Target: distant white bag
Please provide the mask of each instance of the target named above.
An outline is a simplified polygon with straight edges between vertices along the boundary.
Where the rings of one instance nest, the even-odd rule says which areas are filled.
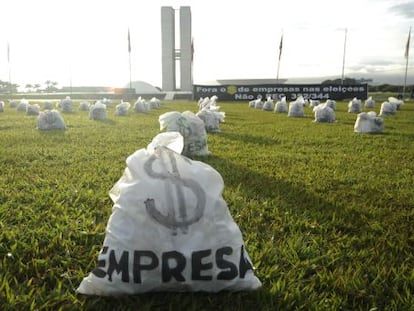
[[[129,102],[125,102],[121,101],[121,103],[117,105],[116,104],[115,115],[122,116],[127,116],[130,107],[130,103]]]
[[[17,108],[17,112],[18,111],[26,112],[27,108],[28,104],[29,106],[29,101],[23,98],[23,100],[22,98],[18,104]]]
[[[397,111],[397,106],[395,102],[388,102],[386,101],[381,104],[380,112],[379,114],[380,116],[395,115]]]
[[[206,131],[208,132],[217,133],[221,132],[219,124],[224,121],[225,113],[208,109],[209,108],[203,108],[203,109],[197,112],[196,115],[197,116],[204,122]]]
[[[309,101],[309,105],[312,109],[313,108],[319,105],[320,103],[320,101],[318,100],[314,100],[310,99]]]
[[[49,110],[53,109],[54,105],[53,102],[49,101],[45,101],[43,105],[43,109],[48,110]]]
[[[315,117],[315,118],[314,122],[329,123],[335,122],[335,112],[332,108],[325,104],[321,104],[314,107],[313,110]]]
[[[258,289],[261,285],[260,280],[256,277],[239,228],[234,221],[222,196],[223,180],[219,173],[210,166],[202,162],[191,160],[179,154],[184,145],[182,136],[177,132],[166,132],[156,136],[147,148],[138,150],[127,158],[127,166],[123,175],[110,191],[110,196],[114,204],[107,226],[103,247],[97,261],[97,266],[82,281],[76,292],[89,295],[112,296],[150,292],[171,291],[196,291],[217,292],[223,290],[237,291]]]
[[[107,106],[100,101],[97,101],[96,103],[90,106],[89,115],[89,119],[94,120],[105,120],[107,116],[106,114],[107,108]]]
[[[400,110],[400,108],[401,108],[403,104],[404,106],[404,101],[396,98],[394,97],[388,97],[388,102],[395,104],[396,108],[396,110]]]
[[[329,99],[324,103],[331,108],[335,111],[336,111],[336,101],[334,100]]]
[[[281,100],[276,103],[274,111],[276,113],[284,113],[288,112],[288,107],[287,103],[286,98],[284,95]]]
[[[26,115],[39,115],[40,107],[38,104],[27,104],[26,109]]]
[[[349,102],[348,107],[348,112],[351,113],[358,113],[362,112],[361,101],[362,100],[358,99],[355,97]]]
[[[266,101],[264,103],[262,107],[262,110],[267,111],[273,111],[274,109],[274,103],[273,101],[269,96]]]
[[[112,102],[111,100],[107,98],[103,98],[103,99],[99,101],[107,107],[107,108],[112,107]]]
[[[72,113],[73,111],[73,102],[70,96],[66,96],[66,98],[61,101],[59,105],[63,113]]]
[[[160,108],[160,100],[158,98],[154,97],[152,98],[151,98],[149,102],[150,104],[150,108],[152,109],[156,109]]]
[[[82,111],[89,111],[90,109],[90,103],[86,101],[82,101],[79,106],[79,110]]]
[[[300,101],[295,101],[289,103],[288,117],[304,117],[304,102]]]
[[[383,131],[383,119],[379,117],[377,117],[375,112],[373,111],[369,111],[371,112],[365,113],[366,112],[359,113],[354,126],[354,132],[361,133],[382,133]]]
[[[65,123],[62,116],[61,115],[58,110],[53,109],[53,110],[40,111],[37,120],[37,124],[38,124],[37,128],[40,130],[49,130],[58,129],[62,130],[66,128]]]
[[[375,101],[372,97],[371,95],[365,102],[365,108],[374,108],[375,106]]]
[[[137,113],[141,113],[146,112],[149,110],[148,104],[147,106],[145,99],[142,99],[140,96],[134,104],[133,110]]]
[[[254,107],[256,109],[260,109],[260,111],[263,107],[264,102],[260,99],[262,98],[258,99],[260,98],[256,99]]]
[[[185,111],[182,113],[176,111],[172,111],[159,115],[160,131],[166,130],[168,132],[179,132],[184,138],[184,146],[182,154],[186,156],[205,156],[210,154],[207,144],[207,134],[203,120],[190,111]]]

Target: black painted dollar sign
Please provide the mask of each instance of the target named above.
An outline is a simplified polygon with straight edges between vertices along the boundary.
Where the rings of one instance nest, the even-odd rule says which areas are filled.
[[[159,147],[161,159],[153,153],[144,165],[144,170],[150,177],[163,180],[170,185],[175,188],[176,198],[174,201],[171,192],[166,191],[167,201],[169,205],[167,215],[162,214],[157,208],[155,200],[150,198],[145,201],[146,209],[149,215],[158,223],[172,230],[173,235],[177,234],[178,227],[183,233],[188,233],[188,226],[200,220],[204,212],[206,201],[206,195],[202,187],[193,179],[181,177],[177,168],[176,153],[167,148]],[[183,187],[191,190],[197,199],[196,202],[189,202],[185,199]],[[153,170],[153,163],[159,158],[164,168],[163,172],[159,173]],[[193,212],[191,218],[188,214],[188,209],[193,205]],[[171,164],[171,173],[166,166],[169,161]],[[166,153],[168,156],[168,160],[162,158]],[[177,202],[178,208],[173,205]]]

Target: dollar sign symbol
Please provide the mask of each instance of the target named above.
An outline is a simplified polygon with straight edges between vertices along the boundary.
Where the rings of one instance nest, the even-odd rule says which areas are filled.
[[[177,123],[176,123],[178,127],[179,131],[183,136],[185,138],[189,137],[192,133],[191,127],[189,126],[188,121],[185,117],[181,116],[177,121]]]
[[[166,216],[163,214],[156,208],[154,199],[148,199],[144,202],[148,213],[152,218],[160,224],[172,230],[173,235],[176,235],[178,227],[185,235],[188,231],[188,226],[200,220],[204,212],[206,201],[206,195],[202,187],[193,179],[180,177],[175,156],[175,153],[169,149],[164,147],[159,147],[160,150],[161,162],[164,166],[166,161],[162,159],[163,154],[167,154],[172,167],[172,172],[169,172],[166,166],[164,171],[160,173],[155,172],[152,167],[157,158],[158,158],[156,154],[151,155],[150,157],[144,165],[144,170],[150,177],[163,180],[169,185],[172,185],[175,189],[176,199],[178,206],[178,217],[176,214],[176,209],[174,206],[175,201],[172,197],[172,193],[166,191],[167,201],[170,205]],[[187,208],[190,203],[185,198],[183,190],[184,187],[188,188],[193,192],[197,199],[192,217],[188,216]]]

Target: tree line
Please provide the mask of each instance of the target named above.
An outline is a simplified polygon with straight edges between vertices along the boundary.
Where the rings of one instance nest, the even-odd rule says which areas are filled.
[[[49,80],[47,80],[43,85],[36,83],[38,84],[26,84],[24,88],[26,92],[54,92],[58,90],[58,82]],[[4,81],[0,80],[0,93],[4,93],[2,94],[8,93],[12,94],[13,93],[18,93],[18,89],[20,85],[6,81]]]

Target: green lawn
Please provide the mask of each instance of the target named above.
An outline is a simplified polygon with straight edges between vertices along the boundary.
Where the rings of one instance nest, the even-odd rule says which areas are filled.
[[[66,131],[38,131],[36,116],[28,116],[7,106],[0,116],[0,310],[316,310],[412,310],[414,301],[414,102],[407,102],[395,116],[384,117],[384,134],[354,134],[355,114],[347,113],[347,102],[337,102],[336,124],[314,123],[311,108],[305,107],[306,118],[289,118],[285,115],[248,108],[248,103],[219,103],[226,115],[225,122],[220,125],[222,133],[208,134],[208,147],[212,155],[196,159],[209,164],[221,174],[225,185],[223,196],[235,221],[241,229],[247,250],[264,287],[254,292],[222,293],[153,293],[120,298],[88,297],[74,293],[80,282],[94,267],[105,236],[105,228],[113,207],[108,192],[123,173],[127,156],[146,146],[159,131],[158,115],[170,111],[198,111],[196,102],[163,103],[160,109],[124,117],[114,116],[114,108],[110,108],[105,122],[88,120],[88,112],[80,111],[63,115],[67,126]],[[379,112],[380,102],[374,111]]]

